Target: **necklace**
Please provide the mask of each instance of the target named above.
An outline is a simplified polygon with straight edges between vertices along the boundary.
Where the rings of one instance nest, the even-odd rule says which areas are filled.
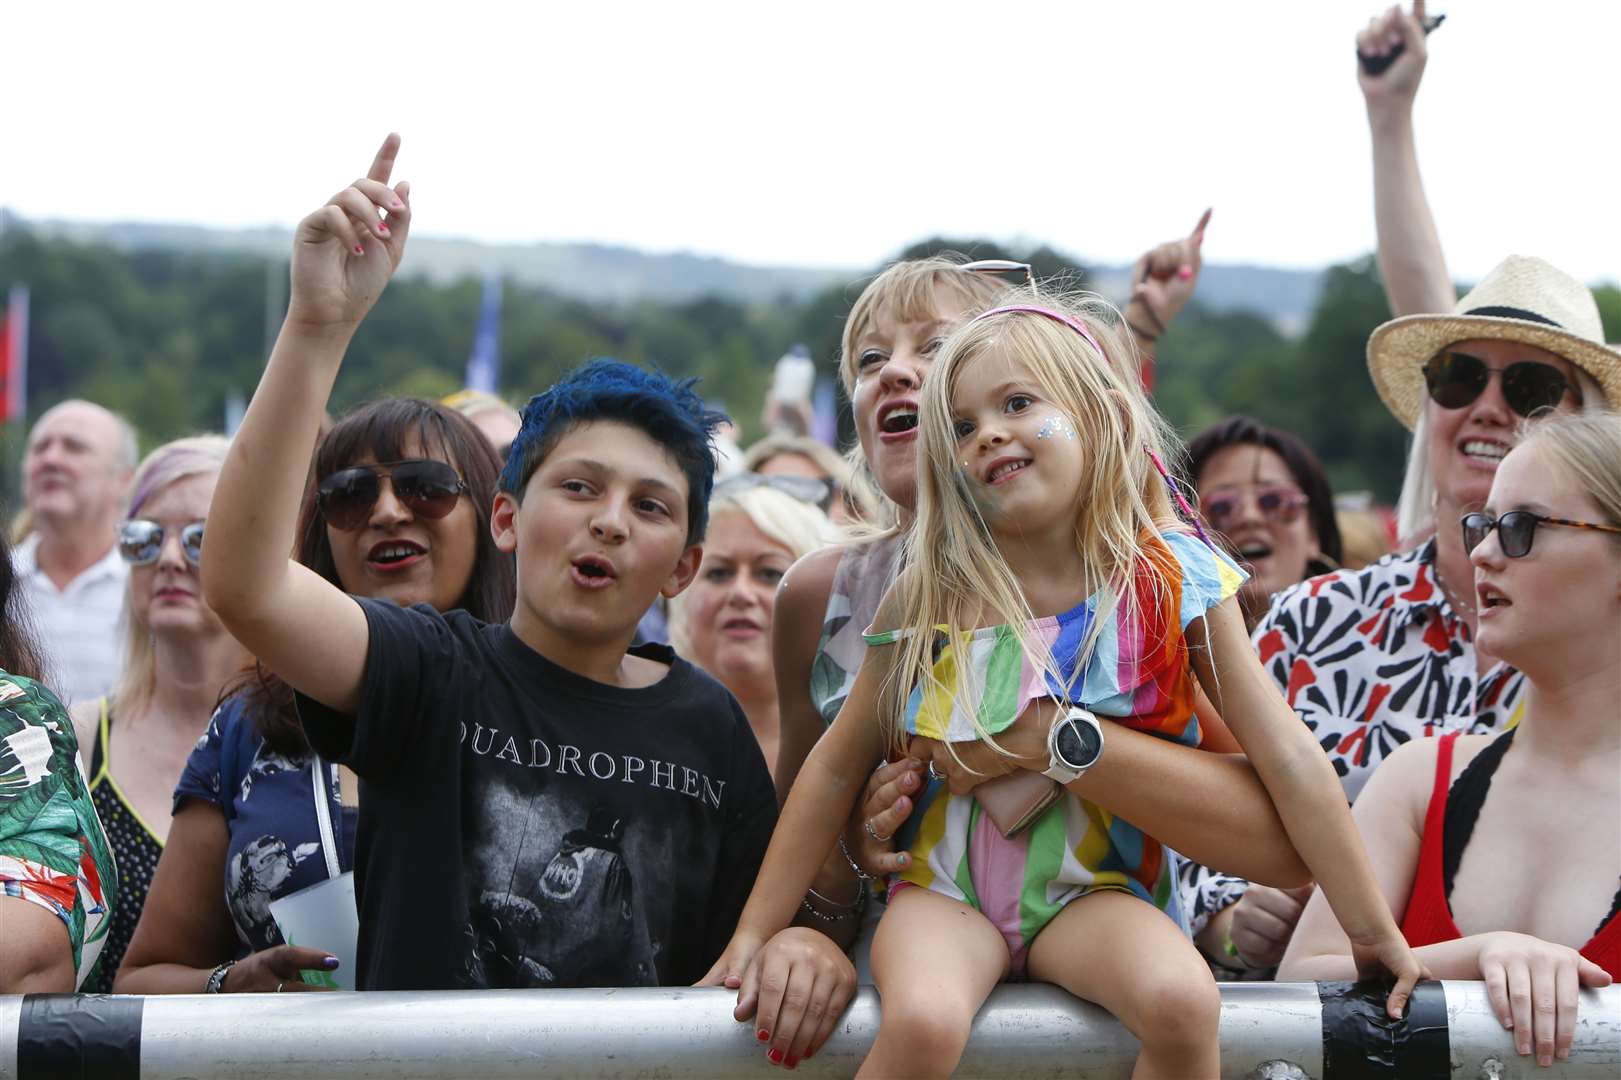
[[[1456,615],[1463,618],[1473,617],[1476,613],[1476,606],[1472,603],[1465,604],[1461,597],[1450,587],[1442,576],[1438,561],[1434,573],[1435,579]]]

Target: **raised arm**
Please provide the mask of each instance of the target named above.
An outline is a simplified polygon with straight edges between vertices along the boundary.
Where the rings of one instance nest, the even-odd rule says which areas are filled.
[[[1356,39],[1359,54],[1381,61],[1400,50],[1388,67],[1373,75],[1358,61],[1358,78],[1367,109],[1372,151],[1378,260],[1390,306],[1396,316],[1450,311],[1456,303],[1455,289],[1448,274],[1434,219],[1425,195],[1418,163],[1413,121],[1413,107],[1427,59],[1424,0],[1415,0],[1410,14],[1395,8],[1371,21]]]
[[[387,187],[399,146],[398,136],[387,137],[368,172],[299,224],[295,233],[289,310],[265,371],[222,468],[206,527],[209,543],[200,572],[207,601],[240,643],[295,688],[341,713],[356,709],[366,658],[369,631],[357,603],[310,570],[289,559],[303,486],[324,410],[345,351],[356,329],[385,287],[402,257],[410,220],[408,184]]]
[[[1142,381],[1147,390],[1153,387],[1159,339],[1192,297],[1202,266],[1202,244],[1212,211],[1206,208],[1190,234],[1158,245],[1137,259],[1131,271],[1131,292],[1123,314],[1128,328],[1132,333],[1143,362]]]

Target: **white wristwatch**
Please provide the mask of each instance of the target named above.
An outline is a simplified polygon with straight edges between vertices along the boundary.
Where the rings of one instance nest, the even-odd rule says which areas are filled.
[[[1065,785],[1073,781],[1098,761],[1103,749],[1103,737],[1100,723],[1092,712],[1073,704],[1068,712],[1054,723],[1048,733],[1047,744],[1049,763],[1045,775]]]

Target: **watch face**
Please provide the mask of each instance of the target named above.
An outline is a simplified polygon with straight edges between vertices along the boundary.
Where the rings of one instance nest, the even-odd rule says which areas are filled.
[[[1054,748],[1058,756],[1072,769],[1086,769],[1097,759],[1101,750],[1101,739],[1099,734],[1091,725],[1078,721],[1070,720],[1062,723],[1056,735]]]

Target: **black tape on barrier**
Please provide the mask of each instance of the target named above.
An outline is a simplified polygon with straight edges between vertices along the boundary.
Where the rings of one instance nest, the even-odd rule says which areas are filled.
[[[1448,1020],[1444,991],[1440,982],[1420,982],[1411,996],[1405,1020],[1391,1020],[1384,1009],[1391,984],[1378,982],[1323,982],[1318,985],[1322,1010],[1324,1080],[1372,1080],[1376,1078],[1400,1077],[1404,1080],[1447,1080],[1451,1077]]]
[[[144,997],[134,996],[54,994],[23,997],[17,1044],[17,1080],[64,1080],[71,1077],[86,1080],[139,1080],[141,1035]]]

